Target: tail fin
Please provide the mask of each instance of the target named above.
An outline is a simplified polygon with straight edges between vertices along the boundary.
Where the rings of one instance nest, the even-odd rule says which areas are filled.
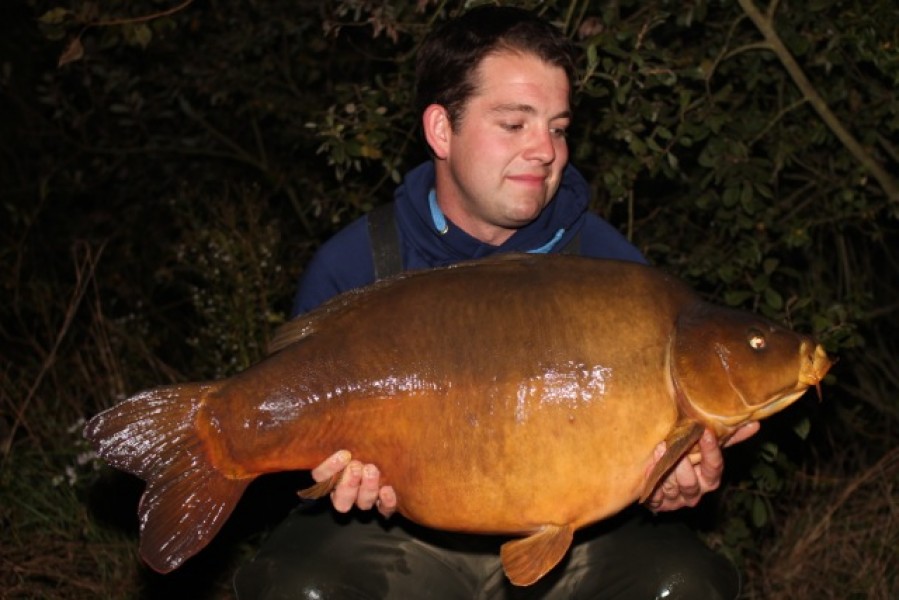
[[[114,467],[133,474],[146,481],[147,485],[139,505],[139,515],[141,536],[140,551],[142,557],[151,568],[162,573],[170,572],[207,545],[225,522],[251,479],[228,479],[209,462],[207,451],[195,428],[195,421],[203,398],[219,384],[204,383],[161,387],[142,392],[95,416],[86,425],[84,435],[93,445],[101,457]]]

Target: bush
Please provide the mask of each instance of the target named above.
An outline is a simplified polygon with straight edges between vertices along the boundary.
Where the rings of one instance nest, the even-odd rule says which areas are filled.
[[[3,281],[2,326],[2,505],[4,588],[21,595],[91,597],[99,590],[121,590],[124,597],[172,589],[134,564],[133,521],[105,522],[94,510],[98,490],[128,484],[93,464],[77,433],[81,420],[142,387],[171,381],[225,376],[259,359],[271,330],[287,312],[296,277],[318,243],[355,217],[389,198],[399,175],[425,157],[410,108],[411,60],[422,35],[461,6],[426,0],[229,3],[212,1],[167,5],[149,1],[96,3],[79,0],[17,0],[1,7],[0,135],[9,142],[0,157]],[[878,494],[896,483],[893,456],[899,386],[891,370],[897,331],[896,182],[899,66],[893,2],[828,1],[770,4],[774,12],[758,14],[751,1],[526,2],[560,25],[583,49],[574,124],[569,139],[573,160],[592,184],[595,210],[620,227],[654,262],[680,275],[715,302],[758,311],[819,336],[841,360],[825,384],[822,404],[803,404],[772,420],[757,438],[728,452],[728,484],[715,503],[707,538],[743,564],[755,597],[793,596],[798,576],[843,582],[845,563],[809,571],[801,532],[829,535],[803,515],[820,514],[823,501],[840,515],[890,512]],[[834,527],[832,544],[864,554],[872,597],[897,580],[888,549]],[[194,570],[196,596],[225,594],[227,568],[250,549],[228,549],[261,533],[238,529],[215,555],[226,567]],[[860,525],[877,534],[877,518]],[[766,555],[783,558],[775,569]]]

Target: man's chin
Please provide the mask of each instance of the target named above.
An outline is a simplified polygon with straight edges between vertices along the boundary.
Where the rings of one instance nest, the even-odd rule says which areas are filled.
[[[507,223],[505,226],[512,229],[519,229],[528,225],[538,218],[547,205],[539,203],[532,203],[526,207],[523,206],[507,215]]]

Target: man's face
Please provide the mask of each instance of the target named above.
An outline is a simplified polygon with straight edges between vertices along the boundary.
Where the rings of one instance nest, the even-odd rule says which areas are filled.
[[[556,193],[568,156],[565,132],[570,123],[569,82],[564,69],[544,62],[535,55],[503,52],[486,57],[476,71],[477,88],[465,106],[460,120],[446,131],[445,143],[437,149],[437,196],[441,208],[456,225],[482,241],[498,245],[510,237],[514,231],[535,219]]]

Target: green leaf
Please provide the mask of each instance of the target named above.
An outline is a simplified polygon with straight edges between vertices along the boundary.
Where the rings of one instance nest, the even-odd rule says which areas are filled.
[[[722,199],[724,206],[728,207],[732,207],[736,205],[740,200],[741,194],[741,189],[734,187],[729,187],[723,192]]]
[[[42,23],[48,25],[57,25],[62,23],[69,15],[73,14],[72,11],[62,7],[58,7],[45,12],[38,20]]]
[[[741,306],[751,298],[752,298],[754,294],[748,291],[729,291],[725,292],[724,299],[725,303],[730,306]]]
[[[667,140],[671,140],[673,137],[671,130],[666,127],[662,125],[660,125],[655,128],[654,132],[660,139]]]
[[[152,31],[148,25],[144,23],[139,24],[123,28],[123,34],[127,43],[133,46],[139,46],[145,49],[152,39],[153,35]]]
[[[647,149],[646,145],[639,137],[635,135],[631,135],[629,138],[629,146],[632,153],[637,156],[641,156],[645,154]]]
[[[780,310],[783,306],[783,299],[781,295],[775,290],[769,287],[765,289],[764,294],[765,302],[772,308],[776,310]]]
[[[748,182],[744,182],[740,195],[740,204],[747,213],[751,214],[755,212],[755,205],[753,201],[754,197],[754,193],[752,185]]]
[[[793,426],[793,430],[800,439],[805,440],[807,439],[810,432],[811,426],[810,418],[804,417],[797,423]]]
[[[592,69],[597,65],[598,61],[598,57],[596,48],[596,44],[590,44],[587,49],[588,69]]]
[[[773,491],[780,485],[780,477],[777,472],[769,462],[756,462],[750,470],[758,488],[763,491]]]
[[[770,281],[769,275],[765,273],[760,273],[753,281],[753,290],[758,293],[763,293],[769,289]]]
[[[153,35],[151,28],[146,24],[140,24],[136,29],[135,34],[135,38],[137,42],[141,47],[146,48],[152,39]]]
[[[766,504],[760,497],[755,497],[752,504],[751,515],[753,525],[757,528],[762,528],[767,524],[769,517],[769,512]]]
[[[765,442],[762,446],[760,452],[762,459],[769,463],[774,461],[777,457],[779,452],[779,448],[775,443],[771,442]]]

